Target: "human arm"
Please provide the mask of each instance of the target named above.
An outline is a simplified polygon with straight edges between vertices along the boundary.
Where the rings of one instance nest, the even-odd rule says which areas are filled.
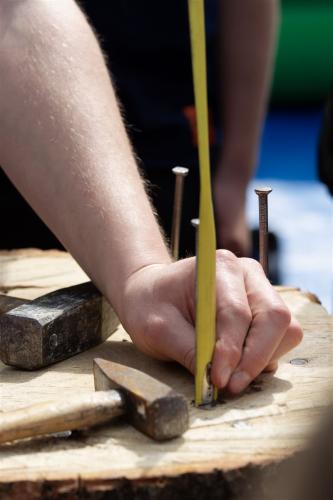
[[[219,3],[220,28],[219,39],[219,61],[221,76],[220,88],[223,137],[223,144],[214,181],[214,192],[218,237],[223,246],[239,255],[250,255],[250,239],[245,217],[246,188],[254,173],[257,161],[259,144],[269,90],[274,56],[279,0],[224,0]]]
[[[122,296],[119,286],[126,281],[127,276],[144,265],[171,261],[149,204],[123,124],[107,70],[95,36],[75,3],[67,0],[60,0],[56,2],[7,0],[2,6],[1,53],[1,136],[1,164],[17,187],[107,296],[111,296],[114,304],[119,309],[118,297]],[[113,276],[112,280],[104,280],[107,274]]]
[[[163,359],[175,359],[193,371],[195,307],[195,260],[190,258],[173,264],[143,187],[123,125],[111,82],[95,37],[77,6],[70,0],[60,0],[56,2],[8,0],[0,4],[0,66],[2,77],[0,81],[0,163],[21,192],[72,254],[114,307],[126,329],[139,347],[150,354]],[[251,361],[252,378],[275,360],[276,344],[293,345],[299,341],[299,329],[289,325],[291,316],[263,275],[248,278],[245,269],[252,265],[223,253],[218,255],[219,282],[218,291],[218,339],[229,337],[232,347],[217,347],[213,374],[216,384],[222,386],[220,374],[223,363],[230,364],[233,371],[243,358],[243,343],[250,324],[257,325],[262,333],[270,317],[280,318],[265,347],[265,356],[260,355],[261,338],[251,350],[254,357],[257,348],[259,357]],[[227,330],[221,325],[226,310],[230,319]],[[271,292],[262,297],[261,287]],[[254,298],[250,305],[246,289]]]

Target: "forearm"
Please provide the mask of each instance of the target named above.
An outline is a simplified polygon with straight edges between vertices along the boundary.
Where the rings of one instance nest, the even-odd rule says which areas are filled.
[[[257,160],[257,152],[270,84],[274,56],[277,20],[278,16],[278,0],[225,0],[220,2],[220,42],[221,46],[220,55],[222,75],[221,88],[221,100],[223,131],[223,147],[222,160],[225,176],[232,176],[236,174],[239,181],[246,185],[252,174]]]
[[[0,94],[0,164],[27,200],[79,262],[83,268],[119,310],[121,306],[121,293],[127,277],[141,267],[155,263],[169,262],[170,258],[143,187],[124,128],[110,80],[96,39],[79,9],[72,0],[19,2],[8,0],[1,5]]]

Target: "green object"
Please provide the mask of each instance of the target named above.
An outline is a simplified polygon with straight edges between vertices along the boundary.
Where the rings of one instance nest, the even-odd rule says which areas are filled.
[[[319,101],[327,97],[330,88],[333,83],[333,0],[324,0],[284,0],[282,4],[282,21],[273,83],[272,96],[273,102],[308,103]]]

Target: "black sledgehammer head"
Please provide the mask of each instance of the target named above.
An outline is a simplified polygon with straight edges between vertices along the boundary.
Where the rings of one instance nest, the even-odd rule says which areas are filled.
[[[185,398],[167,385],[136,369],[106,360],[97,358],[99,359],[94,359],[94,373],[95,389],[98,391],[103,391],[111,389],[117,389],[124,395],[126,408],[126,414],[129,422],[139,430],[154,439],[159,441],[171,439],[180,436],[188,429],[189,421],[188,406]]]
[[[5,364],[27,370],[40,369],[84,351],[104,341],[117,327],[119,323],[115,313],[97,289],[91,282],[81,284],[58,290],[16,307],[0,316],[0,358]]]

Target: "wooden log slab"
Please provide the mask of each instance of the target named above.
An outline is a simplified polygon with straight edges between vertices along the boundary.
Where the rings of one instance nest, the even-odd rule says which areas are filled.
[[[193,378],[181,367],[175,364],[158,362],[138,352],[121,326],[107,342],[84,353],[44,370],[27,373],[0,364],[0,411],[7,411],[58,397],[69,398],[74,394],[84,394],[93,390],[92,361],[95,356],[109,359],[138,368],[169,384],[186,396],[190,406],[190,428],[183,437],[166,443],[155,443],[121,420],[113,424],[66,436],[52,436],[0,446],[0,499],[27,499],[44,498],[79,499],[179,498],[240,499],[245,492],[256,491],[260,500],[260,483],[256,475],[258,470],[274,476],[292,457],[303,449],[316,428],[331,393],[333,377],[333,319],[313,297],[294,288],[280,287],[281,296],[302,323],[305,335],[303,343],[283,359],[276,374],[260,376],[241,397],[226,400],[210,411],[195,409],[191,403],[194,390]],[[73,285],[85,281],[87,277],[67,253],[55,251],[24,250],[11,252],[0,252],[0,290],[18,297],[33,298],[60,287]]]

